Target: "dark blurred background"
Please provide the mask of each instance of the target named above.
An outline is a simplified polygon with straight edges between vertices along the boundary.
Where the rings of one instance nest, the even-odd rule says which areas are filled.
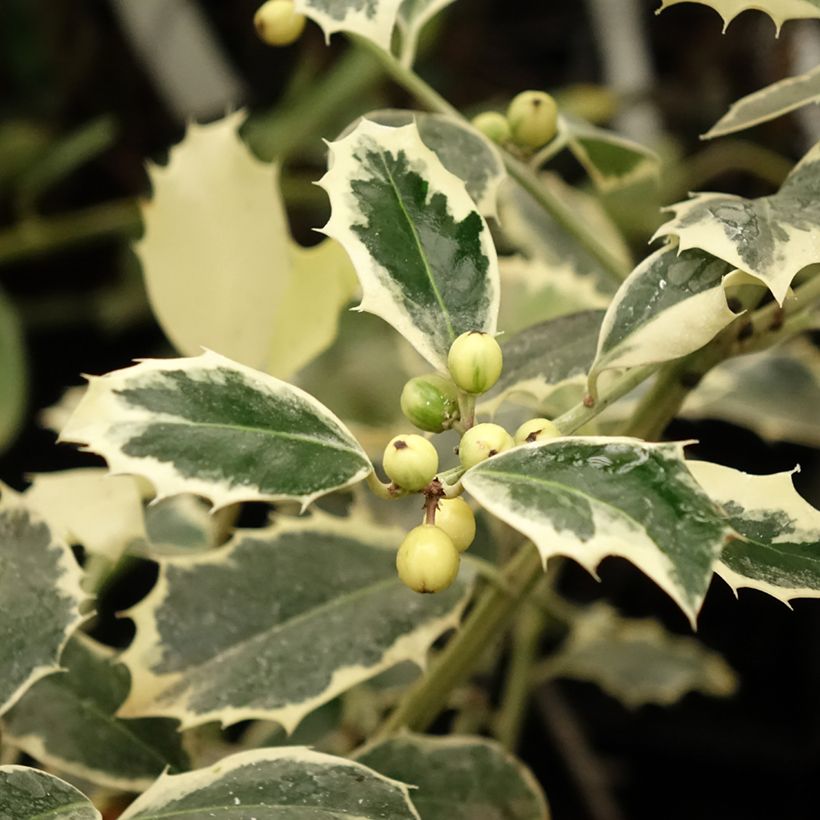
[[[160,9],[147,23],[133,12],[144,0],[3,0],[0,4],[0,284],[22,321],[30,381],[24,424],[0,459],[0,479],[19,489],[25,485],[25,475],[97,462],[55,441],[38,423],[37,411],[54,404],[81,373],[101,373],[124,366],[134,358],[173,352],[149,312],[138,267],[127,245],[141,230],[133,198],[149,193],[145,158],[161,161],[168,146],[181,139],[187,118],[212,119],[243,105],[256,115],[258,153],[288,156],[284,188],[294,235],[307,244],[327,216],[322,192],[309,185],[322,174],[322,138],[332,138],[354,117],[378,106],[412,104],[368,59],[353,56],[341,36],[328,47],[314,24],[292,48],[270,49],[257,39],[252,25],[255,0],[162,0],[143,4]],[[700,618],[700,639],[723,654],[741,678],[740,693],[729,702],[691,695],[673,708],[645,707],[632,713],[587,683],[561,683],[561,691],[603,770],[610,775],[621,817],[631,820],[734,818],[813,820],[819,816],[817,785],[820,774],[820,602],[795,601],[794,611],[756,591],[742,591],[739,600],[716,578]],[[698,140],[735,99],[784,76],[811,68],[820,58],[820,25],[815,21],[788,23],[777,40],[770,20],[759,13],[743,13],[722,36],[720,18],[706,7],[684,4],[655,17],[656,0],[636,0],[627,26],[647,51],[649,74],[621,92],[621,123],[655,140],[684,181],[754,197],[773,191],[784,172],[820,135],[815,111],[779,118],[721,147]],[[579,85],[617,82],[617,63],[590,13],[601,3],[564,0],[456,0],[426,38],[417,70],[455,104],[469,112],[506,101],[525,87],[565,92]],[[820,503],[817,451],[795,445],[765,443],[752,433],[720,422],[677,422],[667,435],[700,440],[693,454],[754,473],[804,467],[796,481],[803,495]],[[609,559],[602,567],[602,586],[576,567],[568,568],[565,585],[578,598],[606,597],[631,616],[658,615],[674,631],[686,632],[685,620],[661,591],[625,562]],[[560,736],[542,724],[534,708],[521,753],[544,784],[557,820],[616,820],[594,815],[566,764]],[[75,164],[21,197],[17,183],[73,134]],[[642,219],[623,218],[622,225],[640,258],[651,222],[667,199]],[[581,180],[580,170],[569,160],[556,165],[571,182]],[[316,102],[321,87],[338,100]]]

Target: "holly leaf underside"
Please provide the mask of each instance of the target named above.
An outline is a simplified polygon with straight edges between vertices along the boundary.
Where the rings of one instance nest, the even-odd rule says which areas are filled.
[[[641,263],[624,282],[608,308],[601,329],[596,357],[589,377],[593,382],[603,370],[616,367],[629,367],[672,360],[699,349],[736,318],[728,306],[722,282],[732,270],[732,266],[698,249],[680,252],[677,246],[672,244],[658,250]]]
[[[691,637],[672,634],[654,619],[625,619],[609,606],[603,603],[594,605],[574,622],[569,636],[557,654],[547,662],[550,676],[571,678],[593,683],[628,707],[637,708],[646,704],[672,705],[691,692],[721,697],[732,695],[737,685],[736,676],[722,657]]]
[[[39,680],[3,718],[3,735],[5,740],[48,766],[109,788],[127,791],[142,791],[169,766],[173,770],[184,770],[187,766],[187,757],[183,750],[176,722],[165,719],[121,720],[114,715],[130,690],[130,679],[127,669],[113,658],[113,653],[85,636],[78,633],[68,644],[60,659],[64,671]]]
[[[786,603],[796,597],[820,597],[820,513],[800,497],[794,489],[790,472],[764,476],[749,475],[730,468],[703,462],[692,462],[692,473],[710,496],[722,506],[732,527],[742,538],[730,542],[723,551],[716,571],[735,591],[744,587],[758,589]]]
[[[330,169],[320,183],[330,197],[332,215],[323,232],[338,240],[350,255],[361,284],[363,297],[359,309],[379,315],[400,332],[426,359],[439,369],[446,369],[447,352],[455,338],[470,329],[495,333],[498,309],[498,264],[489,230],[461,180],[446,169],[434,152],[425,145],[415,124],[391,129],[362,119],[353,132],[330,145]]]
[[[724,22],[724,31],[735,17],[747,10],[755,10],[764,12],[772,19],[778,32],[784,22],[794,19],[820,18],[820,0],[661,0],[660,11],[680,3],[691,2],[711,7],[720,14]]]
[[[412,802],[424,820],[475,820],[479,818],[513,820],[548,820],[549,814],[545,798],[538,783],[526,767],[496,743],[479,738],[461,737],[436,738],[417,735],[404,735],[368,747],[356,757],[359,762],[388,777],[416,786],[410,793]]]
[[[4,497],[0,505],[0,715],[6,711],[39,679],[59,669],[58,661],[63,647],[71,634],[81,623],[79,608],[85,596],[80,589],[81,571],[67,546],[55,538],[47,525],[17,501]]]
[[[211,767],[179,775],[164,775],[121,815],[121,820],[154,820],[171,816],[180,820],[198,820],[213,816],[262,820],[306,820],[322,818],[341,820],[421,820],[409,801],[407,786],[384,777],[359,764],[345,759],[317,753],[302,747],[251,750],[227,757]]]
[[[101,816],[89,799],[74,787],[62,780],[45,772],[24,766],[9,765],[0,767],[0,817],[16,820],[101,820]]]
[[[771,120],[809,104],[820,102],[820,66],[804,74],[781,80],[742,98],[733,104],[728,111],[702,138],[709,139],[737,132]]]
[[[285,519],[271,530],[242,533],[217,553],[162,561],[159,581],[154,591],[129,614],[136,622],[137,638],[123,656],[134,681],[130,697],[119,713],[129,716],[163,715],[180,719],[185,727],[220,719],[224,725],[251,718],[273,720],[291,731],[307,713],[351,687],[404,660],[423,665],[428,648],[439,635],[457,624],[469,590],[467,571],[446,593],[422,597],[403,587],[395,572],[395,549],[402,535],[355,518],[346,521],[316,514],[307,519]]]
[[[463,478],[465,488],[489,511],[534,541],[545,562],[554,554],[574,558],[592,573],[603,558],[609,555],[621,556],[632,562],[670,595],[694,623],[711,578],[714,565],[730,532],[721,514],[690,475],[684,462],[681,443],[652,444],[628,438],[577,437],[524,445],[491,458],[468,471]]]
[[[756,199],[709,193],[698,194],[688,201],[671,206],[675,217],[659,229],[655,236],[677,236],[681,250],[699,248],[756,277],[768,287],[781,305],[794,276],[805,267],[820,260],[820,142],[794,168],[777,194]]]
[[[149,360],[100,378],[92,377],[86,394],[61,434],[61,440],[85,444],[86,448],[103,456],[113,472],[138,474],[153,484],[159,498],[186,491],[203,496],[219,507],[239,501],[291,499],[307,504],[316,497],[363,479],[371,469],[365,453],[341,422],[312,397],[297,388],[209,352],[193,359]]]

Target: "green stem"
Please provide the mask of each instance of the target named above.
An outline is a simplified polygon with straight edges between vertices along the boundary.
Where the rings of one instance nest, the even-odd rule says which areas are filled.
[[[623,281],[629,272],[616,257],[611,254],[582,219],[554,193],[542,183],[536,172],[525,163],[506,152],[502,152],[507,171],[538,203],[555,221],[598,261],[616,283]],[[390,54],[365,38],[353,35],[352,39],[363,49],[378,59],[386,73],[430,110],[452,116],[462,122],[469,124],[462,114],[411,69],[403,65]]]

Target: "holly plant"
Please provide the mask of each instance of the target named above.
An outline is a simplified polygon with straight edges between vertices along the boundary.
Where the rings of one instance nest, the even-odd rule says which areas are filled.
[[[582,605],[560,594],[561,569],[574,561],[593,574],[607,555],[630,561],[674,602],[694,629],[714,573],[734,589],[754,588],[783,601],[820,595],[820,514],[795,492],[790,474],[754,475],[688,457],[689,442],[662,440],[667,424],[682,412],[719,414],[772,436],[817,434],[805,409],[766,406],[784,372],[801,372],[817,388],[816,354],[805,335],[820,324],[820,144],[810,150],[775,193],[758,199],[704,192],[672,206],[652,252],[637,264],[594,198],[544,170],[560,151],[571,151],[599,190],[613,191],[653,179],[660,167],[653,151],[577,117],[540,89],[513,94],[508,109],[465,118],[412,70],[420,31],[450,0],[271,0],[257,12],[256,27],[263,40],[280,46],[298,39],[307,19],[349,38],[417,101],[420,110],[378,110],[358,118],[327,144],[327,173],[318,181],[331,205],[320,243],[306,248],[291,239],[277,181],[280,167],[253,155],[256,121],[240,111],[206,125],[192,123],[165,165],[149,166],[153,195],[142,207],[144,235],[135,245],[153,311],[182,358],[150,359],[89,380],[59,407],[61,441],[81,445],[108,465],[37,476],[22,495],[4,488],[0,510],[0,709],[5,763],[0,769],[0,817],[100,819],[100,809],[129,804],[121,818],[382,818],[544,820],[548,800],[516,752],[531,690],[555,676],[590,680],[630,705],[673,703],[689,691],[729,696],[737,684],[730,666],[690,636],[674,635],[652,620],[629,619],[603,603]],[[88,635],[94,595],[136,564],[159,567],[146,597],[124,614],[136,627],[131,646],[119,653]],[[816,99],[816,72],[741,100],[712,133],[726,134]],[[728,17],[750,5],[775,18],[820,16],[814,1],[708,2]],[[499,668],[503,685],[495,705],[475,676]],[[264,526],[238,526],[251,501],[267,504]],[[340,322],[340,309],[358,298],[357,314]],[[356,413],[376,392],[379,412]],[[15,764],[20,751],[43,769]]]

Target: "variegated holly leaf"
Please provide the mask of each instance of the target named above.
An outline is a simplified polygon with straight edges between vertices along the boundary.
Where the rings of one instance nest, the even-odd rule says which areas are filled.
[[[242,501],[297,500],[305,506],[315,498],[363,479],[372,468],[364,452],[343,424],[320,403],[300,389],[209,352],[191,359],[149,360],[102,377],[91,377],[84,397],[61,434],[61,440],[79,443],[105,458],[113,473],[133,473],[151,481],[159,498],[184,492],[202,495],[218,507]]]
[[[595,360],[590,373],[590,384],[593,388],[600,373],[609,368],[634,366],[671,360],[699,349],[737,317],[729,308],[724,289],[724,280],[732,271],[731,265],[701,250],[680,251],[673,243],[653,253],[637,267],[623,283],[608,309],[602,325]]]
[[[481,409],[493,413],[505,400],[527,397],[528,403],[537,407],[543,404],[553,392],[569,384],[583,384],[595,355],[596,343],[604,311],[586,311],[550,320],[531,327],[513,336],[502,345],[504,368],[498,383],[482,402]]]
[[[657,178],[660,171],[660,159],[656,153],[634,141],[576,118],[562,117],[560,128],[567,141],[567,146],[600,191],[607,192],[628,186],[649,179]]]
[[[732,540],[723,551],[715,571],[735,590],[746,587],[760,590],[786,603],[795,598],[805,597],[820,598],[820,512],[810,505],[795,491],[790,472],[767,475],[751,475],[726,467],[705,462],[689,462],[692,473],[710,497],[721,505],[731,525],[741,538]]]
[[[0,292],[0,455],[11,443],[18,432],[22,423],[27,399],[28,379],[22,328],[16,312],[1,290]]]
[[[820,262],[820,142],[793,169],[777,194],[750,200],[737,196],[708,193],[696,194],[691,200],[671,206],[675,217],[659,229],[655,236],[677,236],[681,250],[698,248],[761,280],[771,291],[778,303],[782,304],[795,275],[808,265]]]
[[[556,554],[571,557],[592,573],[604,557],[615,554],[632,562],[673,598],[693,624],[713,574],[714,566],[731,532],[719,511],[688,472],[681,443],[649,443],[630,438],[572,437],[520,446],[481,463],[464,474],[463,484],[482,506],[533,541],[545,561]]]
[[[3,740],[48,766],[109,788],[126,791],[143,791],[168,767],[174,770],[184,770],[188,763],[175,722],[165,719],[122,720],[114,715],[128,694],[131,682],[127,669],[115,659],[113,651],[78,632],[68,643],[61,657],[61,665],[65,670],[37,682],[3,718]]]
[[[227,757],[210,767],[179,775],[164,775],[121,815],[121,820],[152,820],[171,816],[185,820],[199,820],[211,816],[235,817],[239,820],[293,820],[297,818],[326,818],[336,820],[422,820],[410,803],[408,788],[404,784],[388,779],[356,762],[315,752],[302,746],[247,751]]]
[[[820,65],[805,74],[784,79],[742,98],[733,104],[728,111],[702,138],[709,139],[737,132],[776,118],[809,104],[820,102]]]
[[[405,734],[370,745],[357,755],[357,761],[386,776],[416,786],[410,793],[411,799],[423,820],[495,820],[548,820],[550,814],[542,790],[530,771],[499,744],[482,738],[453,736],[445,738]]]
[[[35,682],[59,669],[58,661],[65,643],[81,622],[80,605],[85,596],[80,587],[81,571],[68,547],[56,538],[47,525],[10,492],[4,488],[0,504],[0,714],[6,712]]]
[[[155,555],[178,555],[205,551],[214,547],[219,543],[220,527],[219,514],[213,516],[205,502],[195,496],[188,494],[180,494],[150,505],[144,511],[145,541],[131,546],[131,551],[144,554],[148,557]]]
[[[732,20],[744,11],[754,9],[766,13],[774,22],[778,33],[784,22],[795,19],[820,18],[820,0],[661,0],[661,5],[659,12],[674,5],[686,2],[692,2],[711,7],[720,14],[724,22],[724,32]]]
[[[142,499],[138,484],[130,476],[110,476],[105,468],[82,468],[30,476],[32,484],[24,494],[25,504],[47,522],[55,536],[69,544],[81,544],[88,552],[106,557],[114,563],[132,542],[145,537]]]
[[[648,704],[672,705],[691,692],[725,698],[736,692],[737,680],[733,671],[720,655],[708,649],[693,637],[674,635],[653,619],[623,618],[607,604],[598,603],[587,608],[573,622],[570,634],[557,654],[545,663],[544,670],[551,677],[564,677],[593,683],[628,707],[635,708]]]
[[[478,131],[463,121],[448,115],[399,109],[382,109],[365,114],[363,119],[392,127],[406,126],[415,122],[422,140],[426,146],[436,154],[444,167],[464,182],[468,193],[484,217],[497,217],[497,200],[499,187],[506,176],[505,166],[498,148]],[[361,121],[360,118],[343,132],[342,137],[352,132]]]
[[[412,64],[418,39],[423,27],[438,13],[453,2],[453,0],[403,0],[400,5],[397,25],[402,34],[402,54],[405,64]]]
[[[351,134],[330,144],[330,169],[320,183],[330,197],[332,215],[323,232],[338,240],[350,255],[362,286],[363,297],[359,309],[374,313],[389,322],[434,366],[445,371],[447,353],[454,338],[472,329],[494,333],[498,314],[499,288],[497,259],[489,229],[466,190],[464,182],[446,169],[436,155],[425,145],[415,124],[392,129],[363,119]]]
[[[433,596],[417,595],[402,585],[395,572],[395,549],[404,535],[398,530],[382,528],[360,517],[341,519],[321,513],[305,519],[282,519],[269,530],[238,533],[227,547],[202,556],[160,560],[160,579],[151,594],[129,613],[138,627],[135,641],[122,657],[132,674],[133,688],[120,713],[129,716],[176,716],[187,727],[219,719],[224,725],[251,718],[273,720],[291,732],[305,715],[347,689],[406,659],[421,665],[433,640],[457,624],[469,592],[468,573],[446,592]]]
[[[386,51],[390,51],[392,33],[396,23],[402,0],[295,0],[295,10],[305,15],[318,24],[322,29],[328,42],[332,34],[340,31],[361,36],[373,42]]]
[[[820,350],[802,339],[794,343],[759,353],[728,360],[710,372],[687,399],[683,409],[684,417],[698,419],[721,419],[750,429],[765,439],[776,441],[789,441],[811,447],[820,447],[820,428],[816,411],[820,404]]]
[[[93,805],[90,800],[72,785],[46,772],[24,766],[9,765],[0,767],[0,818],[11,820],[102,820],[102,816]]]

